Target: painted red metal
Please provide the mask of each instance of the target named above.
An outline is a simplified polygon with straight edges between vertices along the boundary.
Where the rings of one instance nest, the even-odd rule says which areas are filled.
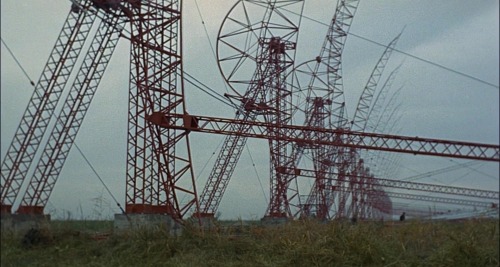
[[[303,95],[294,96],[305,100],[305,107],[297,107],[294,111],[295,121],[304,121],[303,125],[307,127],[336,129],[334,128],[348,128],[348,119],[346,118],[344,93],[342,77],[342,64],[341,57],[348,33],[359,3],[357,0],[342,0],[338,2],[319,55],[314,60],[298,65],[293,74],[291,84],[292,92]],[[308,198],[304,204],[298,201],[300,216],[309,216],[313,207],[316,218],[323,220],[331,219],[334,215],[330,214],[330,208],[337,199],[340,205],[345,199],[345,192],[341,190],[334,192],[327,190],[331,185],[331,181],[320,175],[325,171],[330,171],[337,169],[341,173],[345,172],[347,166],[344,162],[346,153],[343,148],[328,146],[306,146],[295,142],[293,153],[294,165],[298,166],[300,162],[310,158],[315,169],[320,171],[315,180]],[[290,206],[295,202],[293,198],[298,196],[299,189],[290,190],[287,202]],[[329,135],[319,132],[315,132],[315,137],[309,136],[306,138],[329,139]],[[336,184],[343,184],[340,176]],[[342,213],[342,208],[338,209],[336,216]],[[289,180],[297,179],[293,175]],[[302,208],[309,209],[302,212]],[[303,156],[308,153],[308,157]]]
[[[285,79],[293,65],[293,61],[298,33],[298,20],[285,17],[282,8],[294,11],[301,11],[304,1],[300,0],[283,2],[255,1],[238,1],[228,13],[220,29],[218,39],[218,57],[219,67],[223,76],[235,95],[231,97],[241,102],[240,107],[236,114],[235,120],[252,121],[259,119],[270,122],[270,126],[285,124],[289,123],[292,105],[290,92],[286,85]],[[247,137],[239,134],[227,136],[206,184],[200,196],[200,211],[195,215],[205,217],[211,214],[215,214],[246,143]],[[286,190],[286,178],[271,169],[271,202],[267,210],[272,213],[280,213],[284,202],[279,191]],[[278,139],[269,140],[272,169],[289,161],[288,157],[290,146],[289,141]],[[250,127],[236,124],[230,129],[236,133],[249,131]],[[278,136],[282,134],[279,127],[270,127],[268,130],[271,135]]]
[[[18,128],[3,160],[1,168],[1,202],[2,210],[10,213],[15,201],[19,197],[21,188],[28,174],[31,164],[34,159],[61,95],[70,76],[96,17],[85,12],[69,12],[61,32],[42,73],[36,85],[35,89],[22,118]],[[90,6],[89,1],[79,1],[84,8]]]
[[[253,5],[262,11],[261,21],[239,23],[237,17],[227,17],[240,26],[240,31],[219,35],[219,45],[231,48],[227,55],[218,50],[221,72],[242,104],[235,119],[188,115],[186,111],[182,64],[182,0],[124,1],[114,0],[104,1],[75,0],[68,17],[2,164],[1,213],[10,213],[23,185],[58,102],[79,58],[97,15],[82,9],[94,9],[105,21],[93,35],[93,45],[88,48],[61,112],[57,118],[33,176],[29,183],[17,212],[28,214],[42,214],[120,34],[125,18],[130,28],[130,71],[125,212],[131,213],[167,214],[179,222],[193,209],[199,217],[211,217],[215,213],[248,137],[265,139],[269,141],[271,162],[270,179],[271,198],[265,217],[286,218],[293,216],[290,206],[293,198],[298,198],[298,191],[291,192],[290,183],[298,176],[315,177],[315,185],[301,212],[307,216],[312,211],[323,219],[330,219],[329,208],[336,199],[339,209],[336,216],[366,218],[394,212],[390,196],[383,188],[390,187],[494,199],[498,199],[498,192],[409,182],[376,178],[365,165],[359,151],[372,150],[500,162],[500,146],[494,145],[362,132],[367,125],[368,103],[364,103],[352,124],[364,126],[358,131],[351,131],[345,117],[340,58],[347,32],[358,4],[357,0],[340,1],[320,56],[309,64],[315,70],[308,73],[315,77],[311,84],[323,82],[326,89],[324,96],[308,97],[302,125],[292,125],[294,76],[288,74],[294,63],[298,24],[277,10],[282,7],[289,9],[295,4],[302,11],[303,0],[287,1],[240,1],[232,8],[249,15],[246,8]],[[219,158],[200,199],[201,207],[198,200],[190,154],[189,135],[192,131],[227,135],[225,156]],[[314,166],[314,171],[296,168],[305,149],[311,150]],[[255,46],[239,49],[248,43],[233,44],[230,38],[242,34],[254,37]],[[271,23],[277,15],[281,24]],[[374,77],[379,78],[380,69],[376,68]],[[368,90],[370,102],[374,91]]]
[[[158,0],[152,1],[131,2],[127,5],[129,12],[131,49],[128,130],[127,142],[126,213],[166,213],[176,220],[181,220],[190,209],[198,209],[198,202],[191,160],[188,131],[171,128],[159,127],[154,117],[149,118],[155,111],[165,114],[176,113],[185,114],[185,105],[182,66],[182,57],[181,0]],[[169,120],[159,122],[168,125]]]
[[[85,54],[84,63],[80,67],[77,75],[65,100],[62,108],[56,116],[55,124],[52,128],[49,138],[46,142],[41,157],[29,182],[17,212],[21,214],[26,213],[32,213],[43,214],[43,209],[46,205],[71,148],[102,77],[115,48],[123,28],[123,24],[118,17],[110,13],[106,13],[98,26],[95,34],[92,38],[92,42]],[[42,207],[38,209],[34,209],[30,207]]]
[[[391,210],[392,204],[392,199],[404,199],[432,203],[441,203],[463,207],[469,206],[474,208],[493,209],[498,206],[498,196],[499,192],[495,191],[481,190],[448,186],[409,182],[398,180],[375,178],[371,175],[370,176],[354,174],[350,177],[350,187],[346,189],[351,193],[352,202],[346,217],[351,218],[366,219],[375,218],[367,210],[371,209],[371,213],[375,209],[385,214],[394,214]],[[429,192],[433,193],[436,196],[409,194],[407,190]],[[299,172],[305,176],[313,177],[309,172],[311,171],[293,170],[295,173]],[[389,188],[404,189],[404,192],[385,192]],[[453,195],[457,198],[442,197],[441,194]],[[335,174],[328,174],[328,177],[335,177]],[[356,186],[356,190],[352,189]]]
[[[479,160],[496,162],[500,162],[500,146],[498,145],[436,139],[383,134],[363,132],[358,132],[342,129],[313,128],[296,125],[283,125],[279,126],[287,133],[279,137],[276,137],[269,134],[269,128],[273,126],[265,122],[236,120],[232,119],[203,116],[197,116],[186,114],[170,114],[164,118],[170,122],[159,126],[192,131],[228,135],[238,135],[255,138],[264,139],[282,139],[306,145],[326,145],[342,147],[350,147],[358,149],[384,151],[420,155],[436,156]],[[305,136],[314,136],[314,132],[321,132],[336,138],[322,139],[303,138]],[[232,124],[250,126],[248,132],[237,132],[231,129]],[[195,127],[189,124],[184,124],[185,121],[196,121]]]

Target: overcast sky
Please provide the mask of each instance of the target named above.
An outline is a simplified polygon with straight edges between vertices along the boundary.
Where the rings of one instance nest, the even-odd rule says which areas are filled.
[[[499,144],[499,0],[476,1],[462,0],[430,1],[402,1],[361,1],[351,28],[352,33],[380,43],[388,43],[405,27],[397,49],[496,85],[491,86],[395,52],[389,62],[385,75],[404,61],[392,89],[404,86],[399,97],[401,119],[392,134],[396,134],[452,140]],[[125,197],[125,170],[128,86],[128,41],[121,39],[78,135],[76,142],[91,162],[123,206]],[[70,1],[57,0],[1,0],[1,35],[33,80],[37,81],[70,8]],[[184,70],[223,95],[225,88],[208,40],[215,46],[217,33],[223,18],[235,1],[223,0],[197,0],[204,21],[204,25],[193,1],[186,1],[184,8]],[[95,216],[94,210],[109,216],[119,211],[80,154],[73,149],[59,178],[46,211],[62,217],[68,210],[75,218],[85,217]],[[249,145],[242,157],[219,210],[224,218],[261,218],[266,208],[269,192],[267,143],[262,140],[249,140]],[[33,88],[2,43],[1,50],[1,150],[2,160],[32,93]],[[347,39],[343,57],[344,86],[349,117],[353,115],[359,96],[384,48],[351,35]],[[499,191],[499,163],[479,162],[473,166],[419,180],[425,182]],[[192,133],[191,146],[198,189],[200,193],[214,162],[215,154],[223,137]],[[403,178],[467,162],[447,158],[400,155],[399,177]],[[326,30],[325,26],[304,18],[299,38],[297,63],[314,58],[319,52]],[[235,111],[189,85],[186,89],[187,108],[190,114],[232,117]],[[304,15],[328,24],[334,12],[336,1],[307,0]],[[108,203],[100,207],[96,198]],[[207,37],[203,25],[208,29]]]

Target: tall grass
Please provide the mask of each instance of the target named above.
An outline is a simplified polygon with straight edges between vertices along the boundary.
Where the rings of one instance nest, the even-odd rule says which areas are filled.
[[[109,235],[99,235],[95,233],[112,233],[112,222],[53,222],[41,231],[42,239],[37,245],[28,248],[20,244],[24,233],[2,232],[1,243],[1,266],[499,266],[499,221],[483,219],[458,222],[438,222],[408,221],[404,223],[383,223],[377,222],[352,224],[341,222],[320,223],[313,221],[296,221],[282,226],[266,227],[257,225],[225,227],[215,231],[203,231],[195,227],[187,226],[182,235],[177,237],[169,236],[169,231],[160,227],[127,231]]]

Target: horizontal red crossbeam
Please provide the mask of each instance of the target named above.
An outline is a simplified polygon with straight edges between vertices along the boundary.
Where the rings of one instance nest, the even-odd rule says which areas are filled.
[[[372,150],[386,151],[419,155],[426,155],[500,162],[500,146],[496,145],[466,142],[434,139],[372,133],[358,132],[342,129],[329,129],[290,125],[275,125],[263,122],[238,120],[203,116],[194,116],[186,114],[172,114],[167,117],[160,113],[154,113],[148,117],[150,121],[162,127],[173,129],[228,135],[236,135],[255,138],[272,139],[295,142],[307,146],[329,145],[333,146]],[[231,124],[237,124],[250,127],[248,131],[242,132],[231,131]],[[283,135],[277,136],[269,133],[270,129],[283,128]]]

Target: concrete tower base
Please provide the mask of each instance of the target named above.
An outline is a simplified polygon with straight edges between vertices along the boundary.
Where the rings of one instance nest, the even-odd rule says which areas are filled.
[[[276,217],[266,216],[261,219],[261,221],[262,225],[267,226],[277,226],[286,224],[289,220],[287,217]]]
[[[168,230],[170,235],[174,236],[178,236],[182,234],[183,227],[170,216],[165,214],[115,214],[114,221],[114,229],[119,232],[119,231],[132,230],[144,229],[148,230],[159,229],[164,229]]]
[[[202,229],[207,230],[217,229],[218,227],[217,220],[213,214],[214,213],[209,213],[205,214],[194,214],[190,219],[189,217],[189,221],[191,224],[200,226]]]
[[[6,230],[23,232],[27,231],[32,228],[38,229],[45,225],[49,223],[51,218],[50,215],[34,214],[1,214],[1,229],[2,231]]]

